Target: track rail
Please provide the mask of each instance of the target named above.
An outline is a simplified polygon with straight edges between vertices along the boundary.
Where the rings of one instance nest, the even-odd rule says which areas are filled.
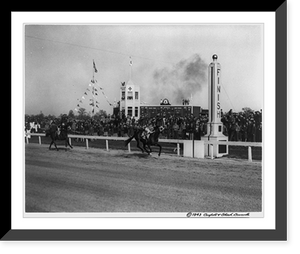
[[[262,143],[260,142],[252,142],[230,141],[204,141],[206,146],[207,145],[211,145],[211,146],[223,144],[223,145],[234,146],[241,146],[248,147],[248,161],[252,161],[252,147],[262,147]],[[71,143],[71,139],[74,138],[84,139],[86,143],[86,148],[89,149],[89,139],[96,140],[106,140],[106,150],[109,151],[109,140],[114,141],[118,141],[122,140],[124,141],[129,138],[127,137],[115,137],[101,136],[79,135],[70,134],[68,135],[69,139],[70,144]],[[178,139],[159,139],[160,144],[161,143],[170,143],[177,144],[177,155],[180,156],[180,144],[184,144],[184,140]],[[25,135],[26,142],[28,145],[30,136],[37,136],[39,139],[39,144],[41,144],[41,137],[45,136],[45,133],[30,133]],[[130,142],[128,145],[128,151],[131,152]]]

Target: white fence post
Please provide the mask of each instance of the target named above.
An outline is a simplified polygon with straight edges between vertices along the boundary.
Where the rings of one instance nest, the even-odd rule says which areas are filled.
[[[39,145],[41,145],[41,136],[38,136],[39,141]]]
[[[210,155],[211,159],[215,158],[213,156],[213,144],[211,144],[210,147]]]
[[[106,150],[109,151],[109,149],[108,140],[106,138]]]
[[[252,162],[252,150],[251,146],[248,146],[248,161],[251,162]]]
[[[86,138],[86,149],[89,149],[88,140],[88,138]]]
[[[27,134],[26,137],[26,144],[29,144],[29,139]]]
[[[72,145],[71,142],[71,138],[69,136],[69,144]]]
[[[131,147],[129,142],[128,147],[128,152],[131,152]]]
[[[177,156],[180,156],[180,144],[181,143],[177,142]]]

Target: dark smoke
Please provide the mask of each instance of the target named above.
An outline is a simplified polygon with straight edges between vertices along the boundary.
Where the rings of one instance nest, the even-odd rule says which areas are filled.
[[[154,71],[153,76],[154,82],[156,87],[156,91],[160,91],[155,96],[165,97],[169,99],[172,104],[181,104],[183,99],[189,99],[191,95],[201,91],[203,86],[207,84],[207,65],[201,58],[198,54],[194,54],[194,55],[187,59],[182,60],[176,64],[171,68],[165,68]]]

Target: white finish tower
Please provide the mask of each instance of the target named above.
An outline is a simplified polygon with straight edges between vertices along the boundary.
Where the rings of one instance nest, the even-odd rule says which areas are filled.
[[[207,124],[207,134],[203,138],[203,140],[210,141],[228,141],[228,137],[223,134],[223,124],[221,121],[221,106],[220,99],[222,91],[221,74],[221,65],[217,61],[218,57],[215,53],[212,57],[213,61],[208,67],[208,102],[209,116],[209,120]],[[213,145],[213,157],[221,157],[228,154],[228,145]],[[205,155],[210,156],[211,150],[208,145],[205,148]]]

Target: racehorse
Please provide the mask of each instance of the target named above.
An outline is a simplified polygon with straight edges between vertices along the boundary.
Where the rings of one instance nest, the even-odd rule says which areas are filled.
[[[127,146],[134,137],[137,142],[137,147],[144,153],[145,150],[149,155],[152,153],[151,146],[157,146],[159,147],[159,151],[158,156],[160,156],[162,147],[161,146],[158,142],[158,138],[160,133],[162,132],[164,128],[161,126],[155,126],[154,128],[154,132],[150,134],[149,138],[142,137],[144,136],[142,135],[145,129],[139,129],[135,130],[133,136],[132,135],[129,139],[125,140],[125,146]],[[144,143],[143,144],[143,149],[140,145],[140,142]],[[149,150],[149,152],[146,148],[146,144],[148,146]]]
[[[51,140],[51,141],[49,148],[50,151],[52,144],[54,144],[57,151],[58,151],[58,149],[55,141],[58,140],[65,140],[65,147],[67,148],[68,144],[71,148],[73,148],[70,144],[68,138],[68,130],[70,127],[70,123],[63,125],[61,127],[60,133],[58,130],[58,126],[54,124],[52,124],[48,130],[46,132],[46,137],[50,136]]]

